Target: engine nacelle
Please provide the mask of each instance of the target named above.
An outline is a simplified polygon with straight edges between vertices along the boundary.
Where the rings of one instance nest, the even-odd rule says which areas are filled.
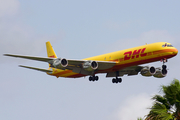
[[[144,76],[148,77],[154,75],[156,73],[156,69],[152,66],[153,67],[144,67],[141,71],[141,75]]]
[[[167,74],[167,70],[166,69],[156,68],[156,72],[153,76],[157,78],[162,78],[166,76]]]
[[[82,67],[86,70],[89,71],[93,71],[97,69],[98,67],[98,63],[95,61],[85,61],[87,62],[83,63]]]
[[[65,68],[68,64],[68,61],[67,60],[63,58],[63,59],[58,58],[54,60],[52,64],[52,67],[56,68],[61,69]]]

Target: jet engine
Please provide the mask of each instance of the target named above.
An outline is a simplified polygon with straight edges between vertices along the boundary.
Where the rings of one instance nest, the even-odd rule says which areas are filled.
[[[61,69],[65,68],[68,64],[68,61],[67,60],[63,58],[63,59],[58,58],[56,59],[55,59],[51,65],[52,67],[56,68]]]
[[[82,66],[85,70],[89,71],[93,71],[97,69],[98,67],[98,63],[95,61],[88,61],[84,62]]]
[[[141,70],[141,74],[142,76],[146,76],[146,77],[154,75],[156,73],[156,69],[152,66],[153,67],[145,67]]]
[[[156,72],[153,76],[157,78],[162,78],[166,76],[167,72],[167,70],[166,69],[156,68]]]

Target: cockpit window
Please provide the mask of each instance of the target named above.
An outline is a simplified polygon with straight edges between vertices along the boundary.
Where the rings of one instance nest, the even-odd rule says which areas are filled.
[[[166,45],[169,47],[173,47],[173,46],[169,44],[170,45]]]
[[[166,44],[162,45],[162,47],[174,47],[170,44],[164,43]]]

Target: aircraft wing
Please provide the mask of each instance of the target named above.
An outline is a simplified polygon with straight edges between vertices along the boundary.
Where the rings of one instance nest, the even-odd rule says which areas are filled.
[[[20,55],[7,54],[3,54],[6,56],[17,57],[27,59],[40,61],[45,62],[49,62],[50,60],[54,60],[55,58],[41,57],[28,56]]]
[[[101,61],[85,60],[80,60],[64,59],[58,58],[42,57],[27,56],[21,55],[5,54],[4,54],[5,56],[16,57],[32,60],[40,61],[44,62],[48,62],[51,66],[52,67],[59,69],[65,70],[66,69],[72,70],[74,72],[78,73],[87,74],[85,75],[91,74],[92,71],[97,70],[95,71],[99,70],[103,70],[108,69],[116,65],[117,62],[107,61]],[[33,69],[35,68],[31,68],[26,66],[19,66],[22,67],[24,67],[28,68]],[[41,70],[39,71],[44,71],[42,70]],[[46,72],[51,72],[49,71],[48,71]],[[63,63],[64,62],[66,63]],[[93,65],[95,66],[92,66]]]

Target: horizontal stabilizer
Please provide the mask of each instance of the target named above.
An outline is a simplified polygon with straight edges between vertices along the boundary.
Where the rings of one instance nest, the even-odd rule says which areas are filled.
[[[43,72],[54,72],[52,70],[44,69],[32,67],[27,66],[19,65],[19,67],[29,68],[30,69],[37,70]]]
[[[6,56],[16,57],[28,59],[33,60],[41,61],[45,62],[49,62],[50,60],[54,60],[56,58],[51,58],[41,57],[27,56],[18,55],[8,54],[3,54]]]

